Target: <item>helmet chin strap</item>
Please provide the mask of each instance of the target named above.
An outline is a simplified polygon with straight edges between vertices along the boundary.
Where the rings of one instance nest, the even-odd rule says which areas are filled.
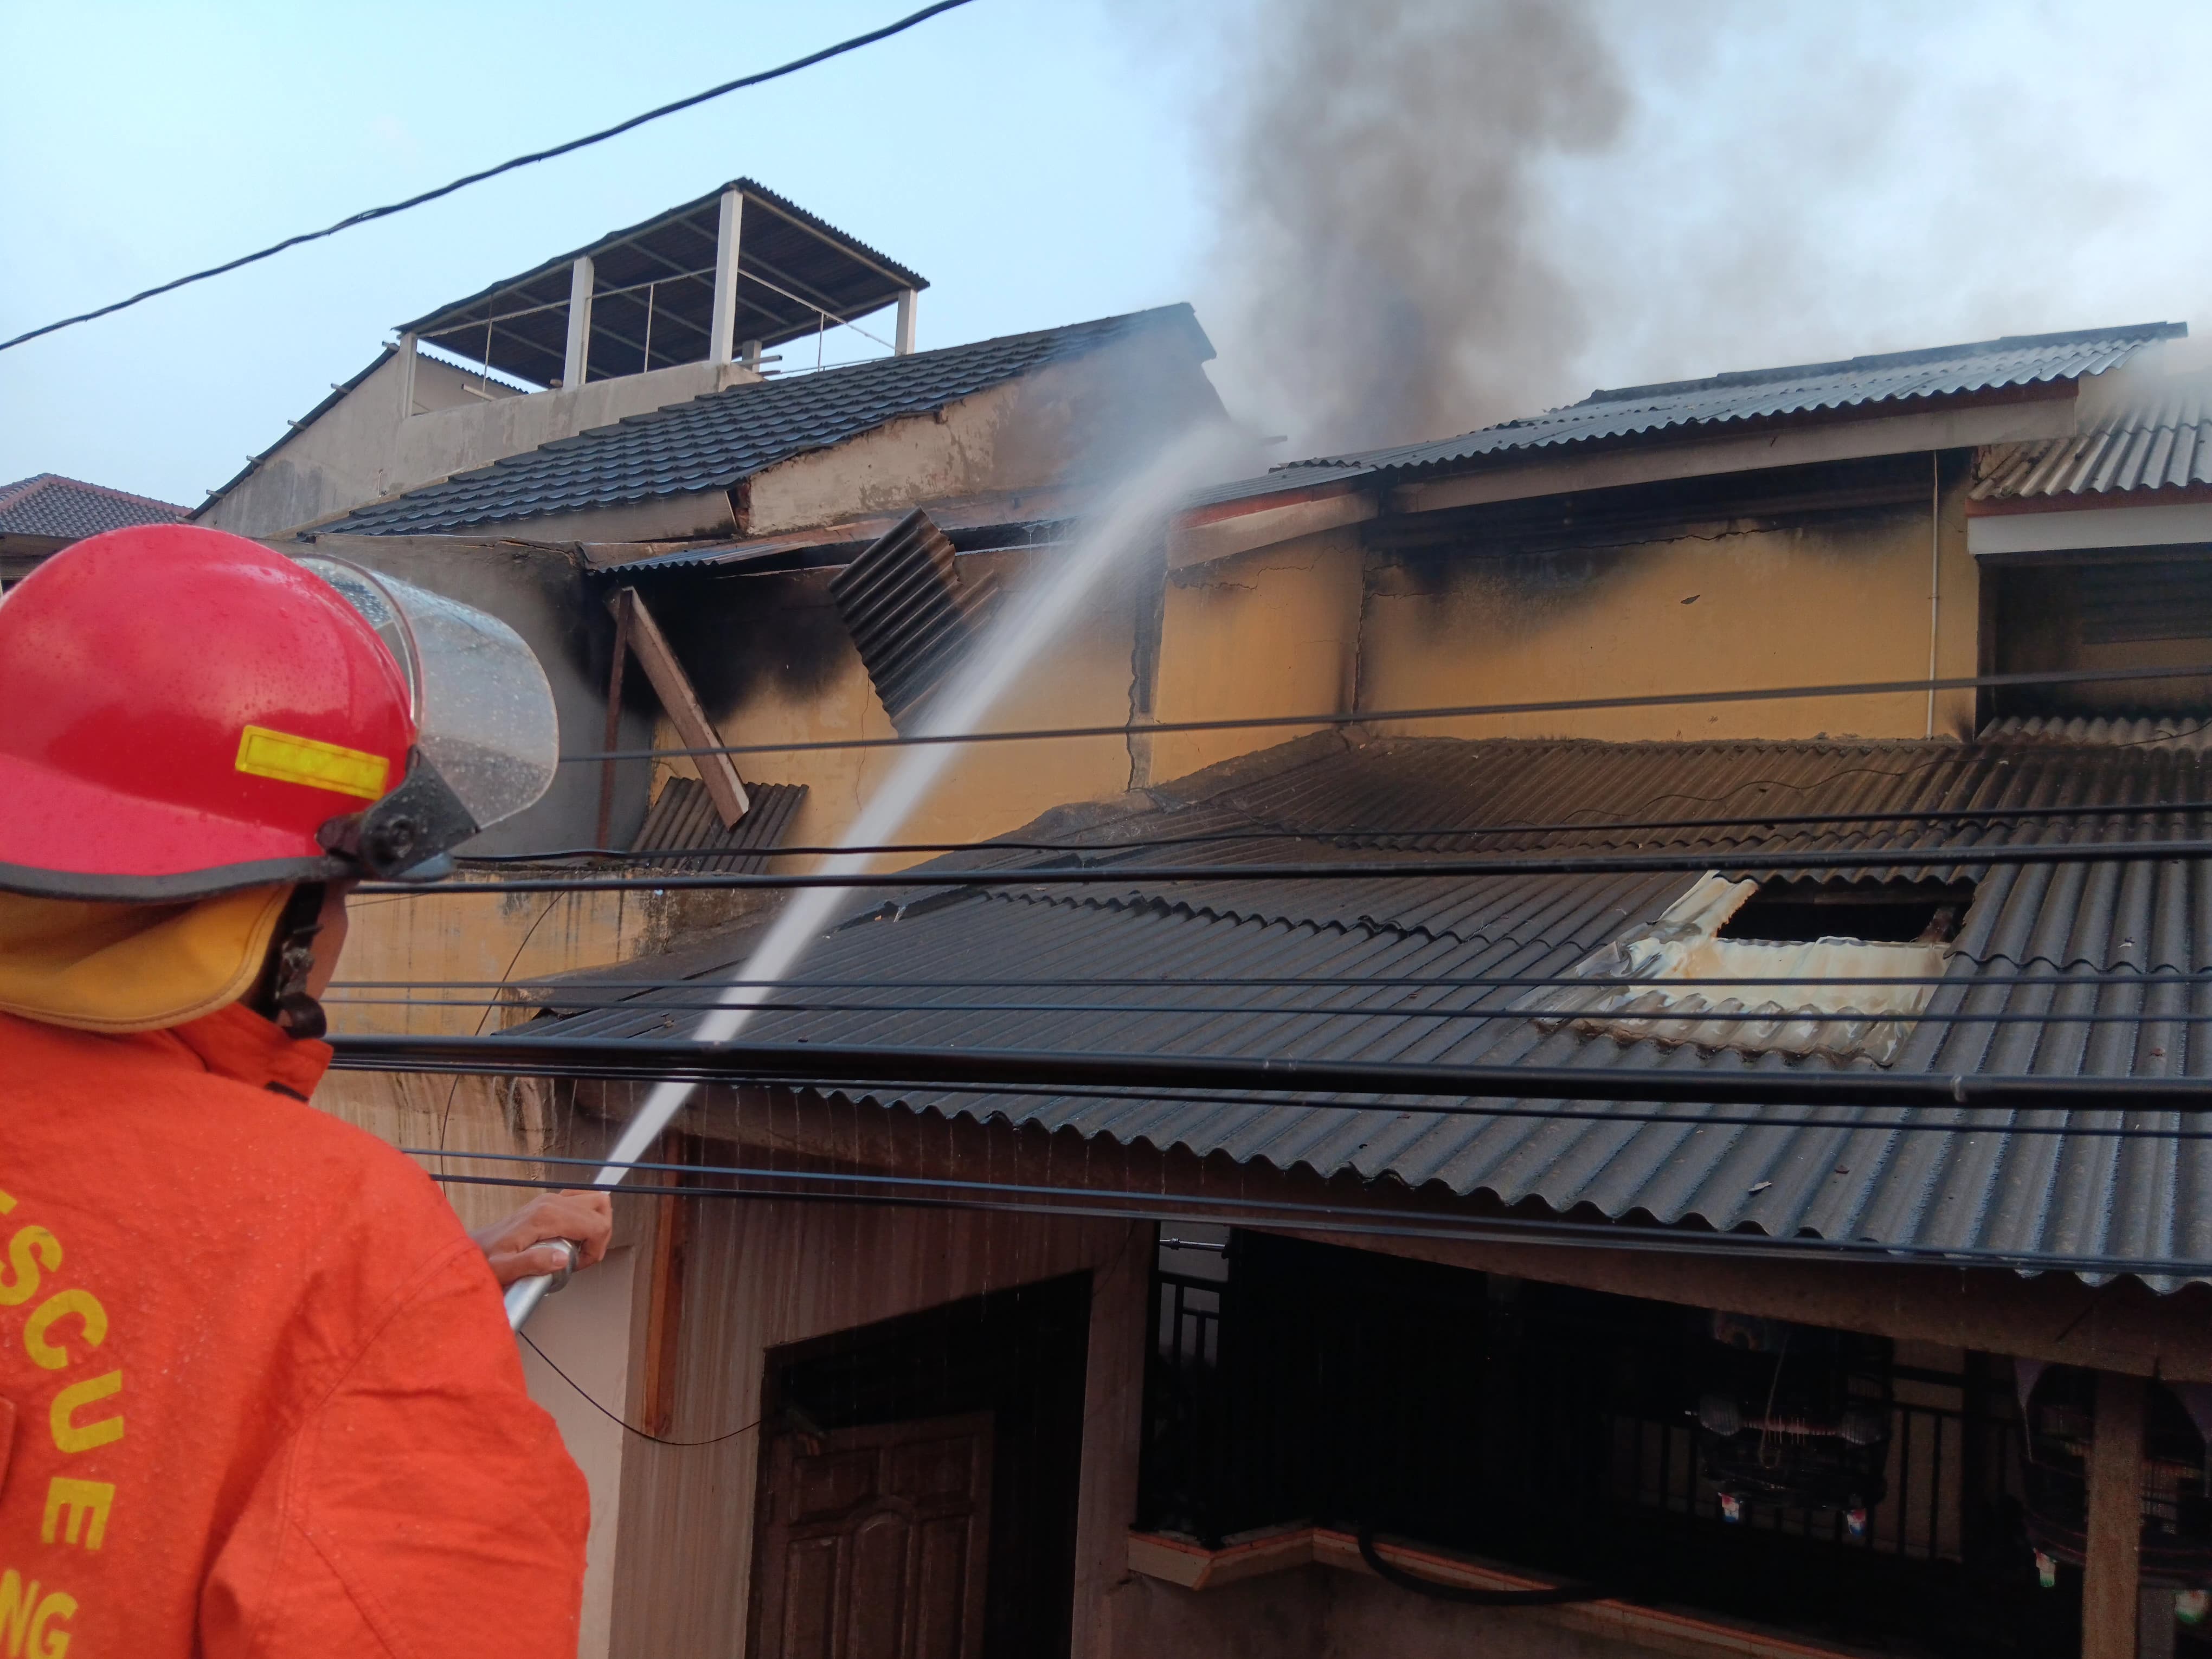
[[[313,942],[320,932],[325,887],[322,883],[304,883],[295,886],[277,923],[261,988],[252,1000],[254,1006],[294,1038],[312,1039],[322,1037],[327,1027],[324,1010],[307,988],[314,961]]]

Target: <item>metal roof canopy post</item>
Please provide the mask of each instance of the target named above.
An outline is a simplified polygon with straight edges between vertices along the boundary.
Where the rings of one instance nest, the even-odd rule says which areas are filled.
[[[744,191],[735,186],[724,190],[720,201],[708,359],[716,365],[732,362],[733,354],[739,249],[743,217]]]
[[[582,386],[587,379],[596,270],[595,261],[591,255],[580,255],[573,261],[568,312],[562,384],[564,389]]]
[[[895,331],[895,356],[911,356],[915,351],[915,325],[918,291],[908,287],[899,291]]]

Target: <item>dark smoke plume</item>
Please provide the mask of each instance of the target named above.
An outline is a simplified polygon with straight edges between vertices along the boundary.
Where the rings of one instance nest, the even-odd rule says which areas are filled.
[[[1249,92],[1226,168],[1222,264],[1231,287],[1226,332],[1260,398],[1297,422],[1292,443],[1304,454],[1437,437],[1539,408],[1560,392],[1559,373],[1584,342],[1584,317],[1573,285],[1544,245],[1546,164],[1605,149],[1621,135],[1631,104],[1625,81],[1586,0],[1284,0],[1260,9],[1248,40]]]

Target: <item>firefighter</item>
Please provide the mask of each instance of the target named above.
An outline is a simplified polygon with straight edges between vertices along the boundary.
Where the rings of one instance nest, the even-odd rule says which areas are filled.
[[[605,1198],[550,1198],[472,1241],[430,1179],[392,1147],[305,1103],[329,1060],[317,999],[333,972],[351,880],[426,866],[529,789],[514,769],[550,775],[550,754],[523,755],[514,712],[477,748],[432,743],[434,723],[458,732],[473,711],[424,705],[459,670],[435,660],[440,629],[477,631],[468,673],[508,662],[525,727],[551,720],[542,672],[517,640],[485,617],[419,617],[376,578],[332,576],[219,532],[166,525],[108,532],[60,553],[0,599],[0,1650],[45,1659],[205,1655],[574,1656],[576,1645],[588,1498],[548,1415],[528,1399],[498,1283],[553,1266],[543,1239],[583,1237],[586,1259],[605,1248]],[[480,751],[505,781],[469,781],[461,759]]]

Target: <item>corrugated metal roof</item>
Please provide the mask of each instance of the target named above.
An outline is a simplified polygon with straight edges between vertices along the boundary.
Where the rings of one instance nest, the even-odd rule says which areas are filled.
[[[912,712],[941,681],[997,606],[1000,591],[994,578],[965,582],[956,569],[954,546],[926,511],[916,509],[880,538],[830,582],[830,591],[885,711],[902,732]]]
[[[1256,477],[1238,479],[1199,489],[1182,498],[1185,510],[1222,505],[1355,480],[1372,474],[1377,469],[1354,459],[1305,461],[1286,464]]]
[[[1341,858],[1347,845],[1416,860],[1429,850],[1711,847],[1714,868],[1740,871],[1781,847],[1860,846],[1903,859],[1936,844],[2204,835],[2206,812],[1789,831],[1560,829],[1560,824],[1796,813],[2207,800],[2202,756],[2170,748],[2022,742],[1626,744],[1389,739],[1352,747],[1316,738],[1152,798],[1149,810],[1097,823],[1079,838],[1106,859],[1132,839],[1266,827],[1279,840],[1123,850],[1129,883],[1079,890],[1024,884],[1011,852],[1005,884],[954,895],[936,890],[827,936],[805,961],[808,979],[846,981],[845,1003],[930,1003],[928,1012],[767,1013],[750,1030],[765,1039],[1589,1066],[1595,1108],[1608,1103],[1602,1073],[1619,1066],[1773,1071],[1831,1063],[1592,1036],[1515,1012],[1527,991],[1449,984],[1474,975],[1559,975],[1630,926],[1650,921],[1698,878],[1692,874],[1190,884],[1147,881],[1146,863]],[[1567,1212],[1925,1247],[2212,1260],[2212,1144],[2040,1135],[1902,1133],[1852,1109],[1789,1109],[1819,1127],[1700,1126],[1701,1109],[1675,1108],[1666,1124],[1447,1115],[1324,1097],[1305,1104],[911,1093],[911,1106],[1334,1176],[1346,1172]],[[2096,1076],[2212,1075],[2212,1029],[2175,1023],[2180,1014],[2212,1015],[2212,860],[1994,867],[1984,871],[1929,1012],[2030,1014],[2029,1024],[1916,1025],[1895,1061],[1899,1069]],[[646,992],[631,1006],[559,1021],[563,1034],[669,1035],[694,1018]],[[744,956],[743,939],[635,971],[712,980]],[[1023,991],[888,988],[884,979],[993,981]],[[963,1003],[1060,1000],[1080,1011],[980,1012]],[[1221,982],[1252,975],[1330,982],[1239,988]],[[2081,982],[2101,970],[2141,975],[2118,986]],[[2114,1024],[2065,1024],[2063,1014],[2113,1014]],[[1479,1018],[1426,1018],[1421,1009],[1474,1010]]]
[[[42,473],[0,487],[0,534],[78,539],[109,530],[143,524],[174,522],[184,518],[187,510],[180,507],[55,474]]]
[[[1088,353],[1153,329],[1182,333],[1200,361],[1212,357],[1212,349],[1188,305],[1178,305],[1077,325],[740,385],[577,434],[361,509],[325,529],[334,534],[431,534],[729,487],[759,470],[810,451],[829,447],[903,416],[923,414],[1056,362]]]
[[[595,260],[597,286],[587,378],[600,379],[707,358],[721,199],[729,190],[743,195],[734,337],[772,345],[817,331],[824,311],[834,319],[857,319],[893,301],[901,290],[927,289],[927,280],[751,179],[740,178],[640,222],[619,229],[398,327],[458,354],[532,383],[546,385],[563,373],[571,268],[580,257]]]
[[[1697,429],[1754,420],[1997,390],[2101,373],[2119,365],[2148,343],[2185,335],[2186,324],[2154,323],[2115,328],[2029,336],[1766,369],[1728,373],[1704,379],[1595,392],[1579,403],[1449,439],[1303,463],[1305,467],[1328,464],[1362,465],[1381,471],[1411,471],[1524,451]]]
[[[807,794],[807,785],[752,783],[746,786],[750,808],[735,826],[726,825],[703,785],[697,778],[672,777],[665,782],[632,846],[638,851],[698,853],[656,861],[654,867],[677,873],[710,872],[756,874],[769,867],[763,852],[779,846]]]
[[[2142,717],[2016,716],[1993,721],[1982,733],[1984,741],[2050,743],[2184,750],[2200,754],[2212,748],[2212,719],[2177,716]]]
[[[1971,491],[1977,501],[2090,496],[2124,492],[2183,489],[2212,483],[2212,382],[2199,375],[2160,386],[2090,420],[2086,428],[2071,437],[2024,443],[2011,447]]]

